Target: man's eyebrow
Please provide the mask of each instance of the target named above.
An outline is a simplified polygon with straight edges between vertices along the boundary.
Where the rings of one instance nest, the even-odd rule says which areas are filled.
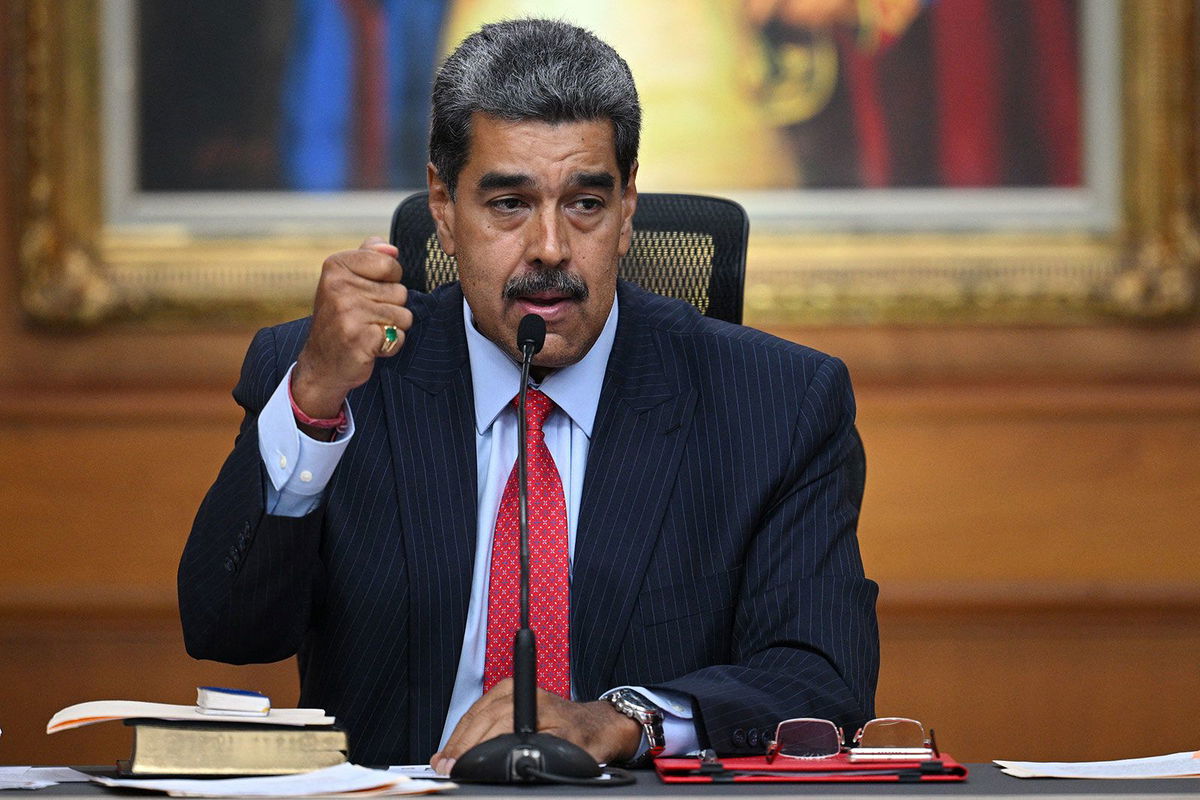
[[[484,174],[477,183],[478,190],[487,191],[502,189],[509,189],[526,188],[533,186],[535,182],[531,176],[519,173],[506,173],[493,171]],[[616,178],[610,173],[606,171],[580,171],[570,175],[568,181],[570,185],[583,188],[600,189],[613,189],[616,184]]]
[[[615,177],[610,173],[606,171],[598,172],[578,172],[571,175],[570,182],[573,185],[585,188],[604,189],[611,189],[615,187],[616,183]]]
[[[481,177],[477,183],[478,189],[486,191],[500,189],[507,189],[528,187],[534,183],[529,175],[520,174],[493,172],[488,172]]]

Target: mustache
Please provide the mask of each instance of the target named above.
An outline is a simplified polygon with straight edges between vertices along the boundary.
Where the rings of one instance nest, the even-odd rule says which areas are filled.
[[[561,294],[574,301],[582,302],[588,298],[589,290],[582,278],[560,269],[549,269],[523,273],[509,278],[504,287],[502,294],[505,299],[511,300],[544,292],[551,292]]]

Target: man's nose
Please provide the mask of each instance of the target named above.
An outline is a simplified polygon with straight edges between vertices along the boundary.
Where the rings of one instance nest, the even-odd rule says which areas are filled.
[[[549,267],[560,266],[570,259],[570,248],[567,223],[560,208],[548,205],[538,211],[532,220],[528,256],[529,262]]]

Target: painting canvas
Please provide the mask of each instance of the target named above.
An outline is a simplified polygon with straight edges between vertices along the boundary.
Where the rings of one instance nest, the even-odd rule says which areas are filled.
[[[596,31],[628,58],[646,110],[642,188],[677,191],[918,188],[1081,187],[1084,183],[1080,0],[746,0],[731,2],[617,0],[603,5],[521,0],[295,0],[254,4],[225,0],[176,4],[144,0],[136,5],[137,95],[137,190],[145,192],[408,190],[424,185],[429,89],[436,63],[454,43],[488,20],[527,14],[565,16]]]

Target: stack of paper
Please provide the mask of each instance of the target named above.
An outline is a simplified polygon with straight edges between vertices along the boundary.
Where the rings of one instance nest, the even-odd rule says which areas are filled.
[[[91,776],[66,767],[2,766],[0,770],[0,789],[38,789],[55,785],[61,782],[86,782],[90,780]]]
[[[305,708],[272,708],[267,715],[250,717],[239,713],[202,713],[197,706],[122,700],[103,700],[80,703],[65,708],[54,714],[47,724],[46,733],[53,733],[99,722],[137,718],[208,723],[219,721],[244,723],[298,726],[310,726],[333,725],[334,717],[326,716],[323,709]]]
[[[1023,778],[1045,778],[1140,779],[1190,777],[1200,777],[1200,751],[1194,752],[1184,752],[1154,757],[1092,762],[1033,762],[998,760],[994,761],[1006,774]]]
[[[118,779],[97,777],[92,780],[107,786],[159,791],[174,797],[196,797],[213,798],[244,797],[267,798],[340,797],[387,796],[417,794],[457,788],[457,784],[447,781],[418,780],[380,770],[375,770],[346,763],[320,770],[296,775],[224,779]]]

